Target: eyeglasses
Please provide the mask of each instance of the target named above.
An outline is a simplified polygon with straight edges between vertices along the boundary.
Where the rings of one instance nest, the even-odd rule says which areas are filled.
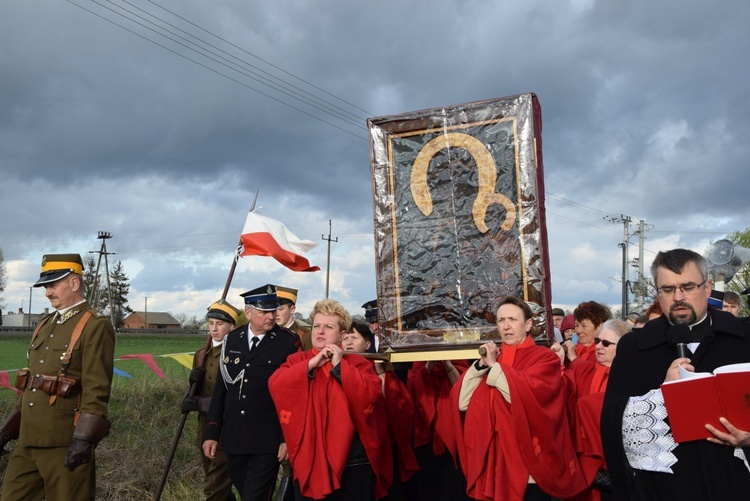
[[[618,344],[616,342],[612,342],[607,340],[598,338],[594,338],[594,343],[597,344],[601,343],[605,348],[616,345]]]
[[[669,296],[673,295],[678,288],[683,295],[689,295],[697,292],[699,288],[706,284],[707,280],[702,281],[704,282],[697,284],[691,282],[683,284],[676,286],[665,286],[656,288],[658,294],[662,295]]]

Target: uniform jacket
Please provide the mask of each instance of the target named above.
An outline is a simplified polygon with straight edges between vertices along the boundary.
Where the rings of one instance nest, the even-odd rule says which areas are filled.
[[[311,330],[303,328],[295,319],[292,324],[287,328],[296,333],[300,337],[301,341],[302,350],[306,351],[312,349]]]
[[[79,393],[64,398],[59,396],[50,405],[50,396],[40,390],[27,389],[21,394],[16,409],[21,412],[20,445],[38,447],[59,447],[71,445],[76,411],[106,418],[113,372],[115,333],[109,320],[96,310],[90,309],[92,313],[72,351],[67,376],[80,380],[81,388]],[[57,323],[56,312],[50,315],[29,347],[28,356],[28,367],[31,375],[57,375],[61,366],[61,357],[66,351],[74,329],[88,307],[88,303],[84,302],[73,308],[78,312],[61,324]]]
[[[221,376],[218,371],[221,351],[221,345],[217,346],[212,345],[206,355],[204,367],[205,371],[204,376],[196,391],[196,395],[200,399],[206,399],[210,400],[214,391],[217,381]],[[198,419],[197,442],[199,447],[203,445],[203,434],[205,430],[206,417],[202,412],[198,412]],[[199,358],[203,356],[203,354],[206,350],[205,347],[196,352],[193,359],[193,368],[197,367]],[[219,448],[221,448],[221,442],[219,442]]]
[[[284,442],[274,404],[268,388],[268,379],[279,366],[284,363],[289,355],[299,350],[299,338],[288,330],[275,325],[251,353],[249,349],[249,326],[245,325],[227,334],[223,342],[223,358],[220,362],[216,385],[212,397],[203,440],[219,440],[223,430],[223,451],[233,455],[277,453],[279,445]],[[226,368],[230,381],[226,381],[221,372],[222,365]]]
[[[675,474],[638,471],[635,484],[624,451],[622,433],[623,412],[630,397],[643,395],[659,387],[664,380],[669,366],[678,356],[675,347],[668,345],[667,334],[670,325],[666,317],[662,315],[646,324],[642,329],[633,330],[618,341],[617,355],[613,361],[605,395],[601,419],[602,441],[616,499],[682,499],[700,500],[746,499],[750,484],[750,474],[742,462],[734,457],[732,448],[714,444],[703,440],[679,444],[673,452],[678,461],[672,468]],[[701,343],[691,358],[691,363],[697,372],[710,372],[723,365],[750,361],[750,323],[740,321],[732,315],[709,306],[708,311],[712,323],[709,334]],[[745,448],[745,455],[750,458],[750,448]]]

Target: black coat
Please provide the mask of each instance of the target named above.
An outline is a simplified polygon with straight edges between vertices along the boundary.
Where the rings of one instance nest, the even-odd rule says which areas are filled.
[[[275,407],[268,388],[268,379],[290,354],[299,351],[299,337],[290,331],[275,325],[251,353],[249,347],[248,324],[229,333],[224,341],[223,353],[207,419],[204,440],[218,440],[223,430],[222,448],[226,453],[235,455],[254,454],[276,454],[280,444],[284,441]],[[226,381],[222,374],[221,365],[227,369],[230,381]],[[231,382],[243,371],[243,375],[235,382]]]
[[[717,500],[747,499],[750,494],[750,473],[741,461],[733,456],[734,449],[704,441],[681,443],[672,451],[678,461],[672,468],[673,474],[631,470],[624,452],[622,433],[622,417],[629,397],[644,395],[664,382],[669,365],[678,357],[675,347],[668,344],[666,335],[670,325],[666,317],[662,315],[621,338],[617,347],[617,354],[613,362],[605,396],[601,422],[602,438],[606,460],[616,497],[620,500],[652,499],[662,501],[672,499]],[[712,323],[710,332],[690,359],[697,372],[710,372],[723,365],[750,362],[750,322],[741,322],[731,314],[708,307]],[[745,449],[746,456],[750,459],[750,449]]]

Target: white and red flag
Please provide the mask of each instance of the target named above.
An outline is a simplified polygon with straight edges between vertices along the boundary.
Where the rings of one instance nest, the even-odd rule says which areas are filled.
[[[317,244],[308,240],[302,240],[297,237],[280,222],[253,212],[249,212],[241,237],[242,249],[239,256],[253,255],[268,256],[275,258],[281,264],[294,271],[320,271],[319,266],[310,266],[309,261],[300,254],[314,248]]]

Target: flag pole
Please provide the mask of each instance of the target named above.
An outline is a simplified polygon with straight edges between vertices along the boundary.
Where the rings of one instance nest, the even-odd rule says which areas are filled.
[[[229,288],[231,284],[236,267],[239,256],[239,253],[235,251],[232,264],[230,268],[229,274],[221,297],[222,300],[225,300],[227,296]],[[249,212],[254,211],[258,196],[260,190],[256,190],[256,193]],[[237,247],[238,249],[241,244],[241,238]]]
[[[188,416],[188,412],[183,412],[181,418],[162,476],[155,495],[155,501],[160,501],[161,495],[165,486],[168,475]],[[239,253],[235,252],[233,261],[221,299],[225,300],[235,271]],[[203,352],[199,356],[197,362],[197,366],[204,367],[207,355],[211,347],[211,336],[208,336]],[[186,397],[193,397],[197,389],[198,383],[192,383],[189,388]],[[251,207],[250,212],[254,210],[258,196],[260,190],[257,190]]]

